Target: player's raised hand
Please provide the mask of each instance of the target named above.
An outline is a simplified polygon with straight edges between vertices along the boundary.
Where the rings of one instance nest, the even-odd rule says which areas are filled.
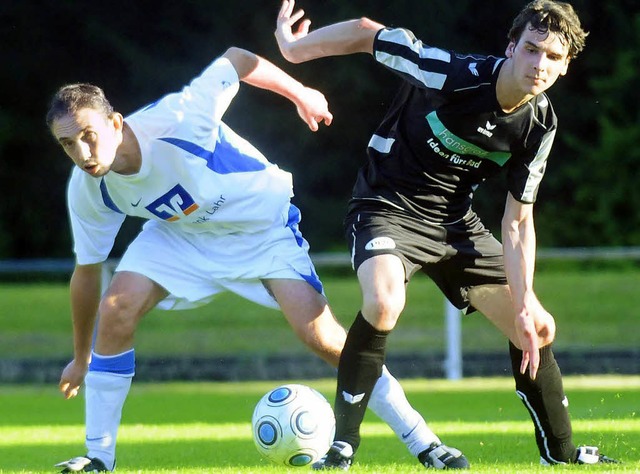
[[[78,364],[74,358],[63,370],[59,384],[59,388],[66,400],[72,398],[78,395],[79,390],[88,370],[88,366],[85,364]]]
[[[326,126],[330,125],[333,119],[332,115],[328,109],[328,103],[324,95],[315,89],[305,87],[302,94],[301,93],[296,102],[297,110],[299,115],[312,131],[318,131],[320,123],[324,122]]]
[[[275,32],[275,36],[281,53],[285,59],[291,61],[290,48],[292,43],[294,43],[299,39],[307,35],[311,22],[309,19],[305,19],[298,25],[298,29],[294,31],[293,25],[304,16],[304,10],[301,9],[294,13],[293,11],[295,4],[295,0],[284,0],[279,11],[277,19],[277,27]]]

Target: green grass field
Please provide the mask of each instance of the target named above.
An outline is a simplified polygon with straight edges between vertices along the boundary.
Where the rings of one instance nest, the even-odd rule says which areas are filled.
[[[470,460],[474,472],[516,473],[574,471],[605,472],[640,472],[640,420],[640,377],[568,377],[564,383],[570,400],[576,443],[602,446],[606,454],[626,461],[620,466],[567,466],[540,468],[530,420],[514,393],[511,379],[466,379],[456,382],[436,380],[408,380],[402,382],[412,402],[446,443],[461,448]],[[251,412],[259,397],[280,382],[208,383],[134,384],[125,411],[119,441],[118,472],[245,473],[280,473],[286,470],[262,460],[252,444],[250,429]],[[555,315],[558,327],[556,349],[637,348],[640,322],[635,310],[640,304],[640,270],[632,266],[621,269],[571,269],[538,272],[536,289],[546,307]],[[225,294],[212,304],[197,310],[178,312],[152,311],[140,325],[136,345],[138,355],[206,355],[244,353],[306,353],[306,348],[296,340],[279,313]],[[64,401],[53,386],[0,385],[0,473],[54,472],[53,463],[84,453],[83,400]],[[71,355],[71,330],[67,284],[43,283],[0,283],[0,358],[65,358]],[[432,283],[420,276],[409,287],[407,309],[390,339],[389,353],[444,350],[444,300]],[[363,428],[364,441],[352,472],[424,472],[386,426],[369,415]],[[359,291],[354,276],[324,275],[325,290],[338,317],[346,326],[351,322],[359,304]],[[463,319],[464,351],[504,350],[504,339],[480,316]],[[332,402],[335,380],[303,381],[322,391]]]
[[[598,269],[586,271],[579,268],[557,271],[540,270],[537,275],[536,289],[543,303],[556,319],[558,332],[555,349],[635,348],[640,330],[640,319],[633,308],[640,307],[640,268],[631,267],[623,269]],[[306,348],[296,340],[280,313],[227,294],[207,306],[195,310],[174,312],[152,311],[141,323],[136,340],[138,355],[210,355],[242,352],[283,353],[306,353]],[[71,355],[71,329],[67,283],[4,284],[0,285],[0,357],[65,357]],[[399,324],[390,337],[389,352],[443,351],[444,345],[444,300],[434,284],[421,275],[409,284],[407,305]],[[327,294],[337,316],[346,326],[350,325],[360,304],[360,292],[354,275],[339,276],[326,273],[323,277]],[[505,349],[504,339],[482,316],[475,315],[464,318],[462,326],[463,346],[466,351],[492,351]],[[260,335],[260,345],[255,344],[256,333]]]
[[[470,460],[473,472],[487,473],[584,472],[640,472],[640,421],[638,411],[640,404],[640,377],[568,377],[565,381],[577,444],[601,445],[603,452],[625,462],[619,465],[540,467],[528,415],[513,392],[513,382],[509,378],[467,379],[457,382],[438,380],[403,380],[408,397],[445,442],[461,449]],[[256,473],[309,472],[308,468],[286,469],[263,460],[254,447],[251,437],[250,420],[254,405],[266,391],[281,382],[134,384],[125,408],[118,444],[118,473]],[[84,453],[83,403],[81,399],[64,401],[53,386],[5,386],[0,389],[0,473],[54,472],[53,463]],[[363,442],[352,472],[397,473],[425,472],[386,426],[369,413],[363,426]],[[333,400],[334,380],[329,380],[300,381],[320,390],[329,400]]]

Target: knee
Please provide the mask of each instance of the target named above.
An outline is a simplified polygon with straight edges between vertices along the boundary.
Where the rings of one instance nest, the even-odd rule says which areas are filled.
[[[540,348],[551,344],[555,340],[556,330],[556,326],[554,318],[549,314],[547,313],[543,320],[543,321],[537,329]]]
[[[404,298],[388,294],[379,294],[374,297],[365,298],[363,302],[362,313],[365,319],[375,328],[382,331],[389,331],[393,329],[404,307]]]
[[[99,306],[99,335],[111,341],[122,341],[132,338],[136,328],[138,320],[140,316],[132,298],[121,295],[111,297],[107,296],[102,299]]]

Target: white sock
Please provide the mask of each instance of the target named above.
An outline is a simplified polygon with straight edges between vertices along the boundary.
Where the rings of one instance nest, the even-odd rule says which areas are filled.
[[[90,371],[85,378],[85,406],[86,428],[86,445],[88,457],[101,459],[109,470],[113,470],[115,466],[115,454],[117,433],[121,418],[122,409],[130,388],[132,380],[132,375],[123,375],[106,372],[100,372]]]
[[[429,428],[424,419],[409,403],[400,384],[390,373],[384,365],[382,375],[378,380],[371,395],[368,407],[379,417],[388,424],[400,440],[405,443],[412,455],[416,456],[427,448],[434,442],[441,442],[435,433]]]

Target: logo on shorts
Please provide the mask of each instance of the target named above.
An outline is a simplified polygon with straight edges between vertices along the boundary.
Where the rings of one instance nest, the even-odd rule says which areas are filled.
[[[371,251],[378,250],[392,249],[396,248],[396,244],[395,244],[394,240],[388,237],[377,237],[368,242],[365,246],[365,250]]]

